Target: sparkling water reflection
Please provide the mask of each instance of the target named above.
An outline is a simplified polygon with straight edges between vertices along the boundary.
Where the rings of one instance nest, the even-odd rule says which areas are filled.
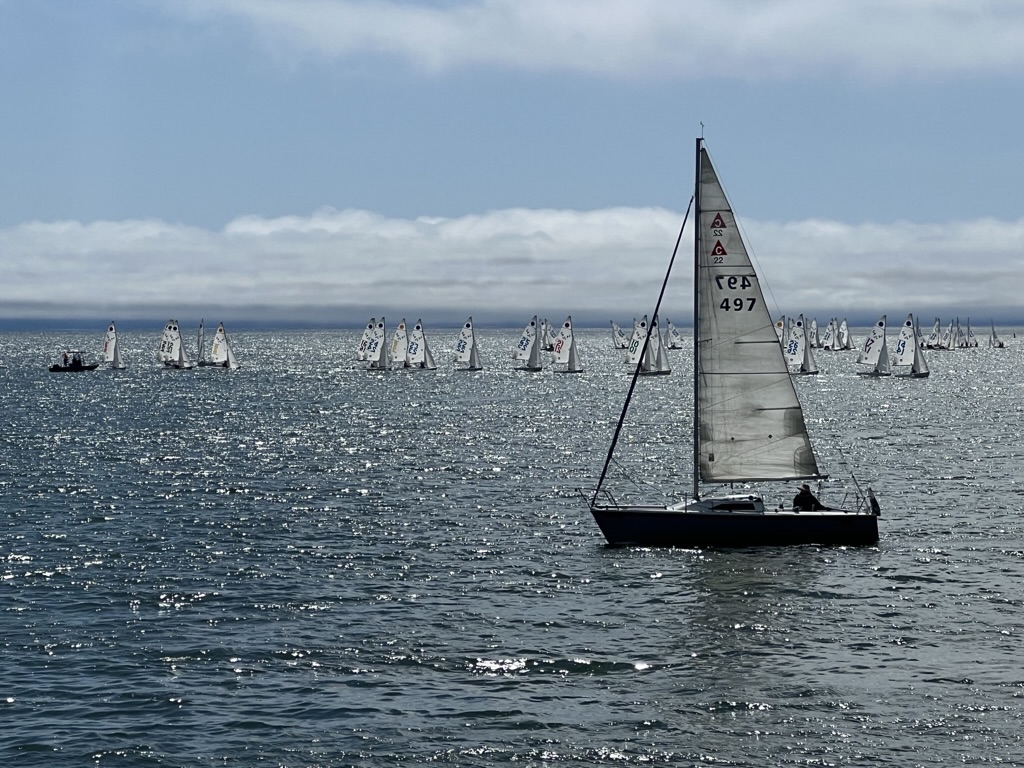
[[[0,756],[4,765],[268,765],[521,764],[928,765],[1024,760],[1020,731],[1024,677],[1018,662],[1024,550],[1019,450],[1024,362],[1019,348],[933,354],[929,380],[862,380],[849,354],[821,354],[821,375],[797,380],[821,464],[836,475],[824,494],[838,499],[847,467],[876,488],[884,508],[878,548],[717,551],[607,549],[575,490],[597,477],[627,384],[626,371],[605,330],[582,332],[583,375],[514,373],[509,351],[516,332],[481,331],[485,370],[368,374],[347,358],[359,332],[235,333],[242,371],[157,371],[147,338],[126,338],[128,370],[48,375],[49,352],[59,343],[98,347],[98,336],[0,333],[0,382],[6,418],[0,486],[3,495]],[[672,376],[642,381],[615,472],[616,491],[627,496],[667,499],[689,487],[690,381],[685,349]],[[430,337],[439,362],[450,359],[453,331]]]

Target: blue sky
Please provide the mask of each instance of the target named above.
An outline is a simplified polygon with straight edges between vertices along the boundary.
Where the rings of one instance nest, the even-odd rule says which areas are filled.
[[[418,316],[437,326],[473,315],[481,322],[518,324],[534,314],[623,322],[650,309],[692,189],[694,137],[702,130],[780,312],[859,317],[952,314],[1024,322],[1022,175],[1024,164],[1024,5],[1008,0],[951,0],[812,2],[793,0],[465,0],[461,2],[352,2],[345,0],[0,0],[0,168],[0,317],[118,319],[202,316],[362,325],[367,315]],[[684,267],[674,281],[666,310],[680,324],[691,312],[689,273]]]

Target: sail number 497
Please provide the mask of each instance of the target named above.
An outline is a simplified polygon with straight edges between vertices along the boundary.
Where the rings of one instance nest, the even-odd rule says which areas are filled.
[[[715,275],[715,281],[718,289],[731,291],[752,289],[753,285],[752,281],[746,276],[739,276]],[[719,305],[720,309],[728,311],[751,311],[756,305],[756,297],[724,297]]]

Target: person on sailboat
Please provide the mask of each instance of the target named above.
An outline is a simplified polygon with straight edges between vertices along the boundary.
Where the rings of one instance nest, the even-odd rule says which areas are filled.
[[[794,497],[793,506],[794,510],[799,511],[812,511],[827,510],[828,508],[821,504],[817,498],[812,493],[808,484],[803,484],[798,494]]]

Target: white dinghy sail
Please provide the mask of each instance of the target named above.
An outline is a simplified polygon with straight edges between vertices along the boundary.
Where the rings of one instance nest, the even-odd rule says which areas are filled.
[[[604,486],[639,373],[635,372],[598,484],[591,494],[584,494],[594,518],[610,544],[635,544],[645,546],[736,546],[806,544],[848,545],[876,543],[878,507],[869,488],[868,500],[859,495],[856,510],[812,508],[786,510],[750,492],[716,497],[700,497],[700,482],[721,484],[822,479],[788,367],[757,277],[732,211],[702,140],[697,139],[696,166],[694,272],[694,323],[693,498],[674,504],[621,504]],[[654,312],[660,307],[671,271],[671,262]],[[673,254],[674,261],[683,233],[681,229]]]
[[[111,321],[105,334],[103,346],[103,360],[108,363],[111,369],[125,369],[125,364],[121,355],[118,337],[114,321]]]
[[[521,371],[538,372],[542,370],[540,351],[541,342],[538,338],[538,319],[536,314],[524,329],[513,355],[514,359],[523,361],[523,365],[515,369]]]
[[[857,372],[863,376],[887,376],[891,374],[886,337],[886,315],[883,315],[876,323],[866,338],[856,362],[859,364],[872,366],[871,370]]]
[[[387,343],[385,318],[383,317],[376,321],[371,331],[366,350],[366,359],[369,363],[366,369],[372,371],[387,371],[390,366],[389,348]]]
[[[472,315],[470,316],[462,328],[456,343],[455,363],[467,363],[466,368],[458,368],[455,370],[470,371],[478,371],[482,369],[478,348],[474,331]]]
[[[421,319],[417,319],[409,338],[406,362],[406,367],[424,370],[435,370],[437,367],[427,341]]]
[[[226,368],[230,370],[236,370],[240,368],[240,364],[237,362],[223,324],[219,322],[211,348],[210,361],[211,365]]]
[[[554,342],[552,360],[556,364],[565,364],[566,368],[555,368],[556,373],[582,373],[583,369],[579,359],[575,337],[573,333],[571,315],[564,322]]]

